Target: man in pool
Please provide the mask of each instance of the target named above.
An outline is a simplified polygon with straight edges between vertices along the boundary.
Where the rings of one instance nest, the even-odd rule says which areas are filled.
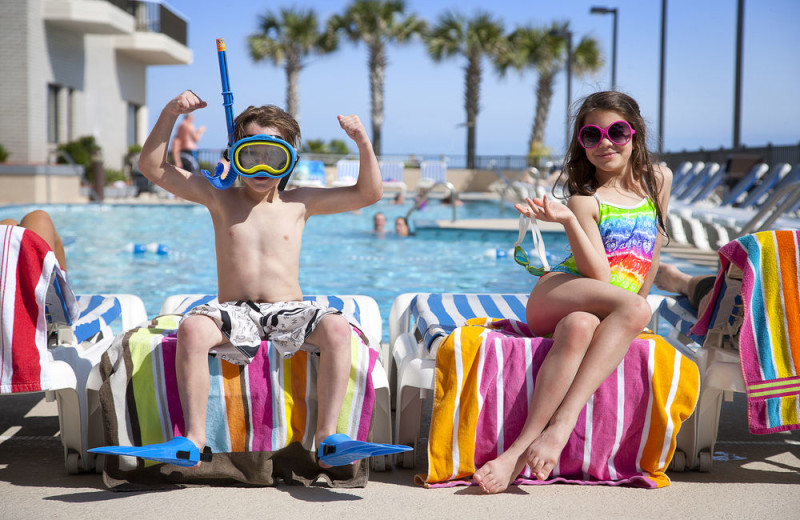
[[[206,107],[207,103],[191,91],[185,91],[167,103],[143,147],[139,163],[142,173],[156,184],[179,197],[206,206],[211,215],[215,233],[219,304],[196,307],[183,318],[178,329],[176,365],[180,397],[186,423],[185,438],[193,444],[188,446],[193,454],[206,444],[206,409],[209,391],[208,354],[218,346],[224,351],[223,358],[238,364],[249,363],[266,337],[285,358],[302,348],[320,354],[317,384],[318,406],[315,440],[318,446],[335,433],[349,378],[351,325],[340,312],[313,302],[303,302],[299,279],[299,259],[303,231],[308,218],[314,215],[353,211],[377,202],[382,197],[382,184],[378,164],[365,128],[356,115],[338,116],[339,125],[358,147],[360,158],[359,178],[354,186],[329,188],[303,187],[285,191],[279,191],[279,178],[271,176],[241,176],[242,184],[224,190],[216,189],[204,178],[168,163],[166,159],[171,132],[178,116]],[[276,137],[296,148],[300,140],[300,127],[289,114],[276,106],[248,107],[235,119],[236,140],[251,136]]]

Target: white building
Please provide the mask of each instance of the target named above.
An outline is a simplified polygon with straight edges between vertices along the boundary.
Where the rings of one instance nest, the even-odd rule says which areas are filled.
[[[73,167],[55,166],[57,145],[93,135],[101,149],[105,168],[123,170],[129,146],[143,143],[147,133],[146,70],[149,65],[191,64],[192,54],[187,45],[187,21],[172,8],[160,2],[136,0],[0,0],[0,143],[9,154],[6,164],[0,164],[0,202],[70,202],[79,197],[79,175]]]

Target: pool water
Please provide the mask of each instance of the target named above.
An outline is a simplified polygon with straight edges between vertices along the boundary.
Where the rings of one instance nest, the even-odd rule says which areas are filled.
[[[311,217],[306,226],[300,262],[300,283],[304,294],[364,294],[372,297],[378,302],[384,322],[384,341],[388,341],[387,320],[394,297],[405,292],[457,292],[528,293],[537,279],[515,264],[512,257],[497,258],[496,249],[505,252],[512,250],[517,231],[466,234],[438,232],[433,239],[421,236],[399,237],[393,233],[394,218],[408,213],[411,204],[396,205],[387,199],[359,212]],[[157,315],[164,300],[170,295],[186,293],[216,294],[216,271],[212,223],[206,208],[195,205],[150,205],[85,204],[75,205],[16,206],[0,208],[0,218],[18,218],[37,207],[50,213],[65,243],[70,280],[76,293],[133,293],[143,299],[149,317]],[[458,219],[501,217],[499,205],[493,202],[468,202],[458,208]],[[411,216],[412,232],[415,220],[451,219],[452,208],[434,201]],[[547,233],[545,239],[551,263],[564,257],[567,244],[564,234]],[[387,231],[385,238],[377,238],[372,231],[372,217],[379,210],[387,215]],[[161,244],[170,251],[161,255],[148,251],[137,254],[131,252],[133,244]],[[516,212],[506,207],[503,217],[511,217]],[[530,234],[524,246],[532,248]]]

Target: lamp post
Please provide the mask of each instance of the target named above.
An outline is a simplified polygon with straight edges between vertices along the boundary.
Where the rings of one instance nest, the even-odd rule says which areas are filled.
[[[666,45],[666,28],[667,6],[667,0],[662,0],[661,13],[661,29],[660,52],[659,98],[658,135],[658,151],[660,155],[663,151],[664,135],[664,104],[665,82],[665,67]]]
[[[613,25],[612,48],[611,80],[611,89],[616,90],[616,66],[617,44],[617,15],[618,13],[617,8],[595,7],[591,7],[590,14],[613,14]]]
[[[566,130],[565,137],[565,149],[569,146],[570,128],[570,121],[571,89],[572,63],[572,32],[565,29],[563,30],[551,30],[548,35],[555,37],[565,38],[567,43],[566,77],[567,88],[566,101],[566,117],[565,126]]]

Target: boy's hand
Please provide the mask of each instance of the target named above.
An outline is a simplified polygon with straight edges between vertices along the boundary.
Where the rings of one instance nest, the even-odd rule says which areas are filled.
[[[337,118],[341,127],[351,139],[357,143],[369,143],[369,139],[365,128],[357,115],[347,115],[349,116],[338,115]]]
[[[186,90],[172,100],[166,105],[165,110],[176,115],[187,114],[199,109],[207,107],[207,103],[201,99],[192,90]]]

